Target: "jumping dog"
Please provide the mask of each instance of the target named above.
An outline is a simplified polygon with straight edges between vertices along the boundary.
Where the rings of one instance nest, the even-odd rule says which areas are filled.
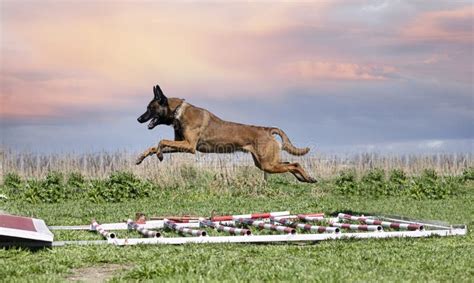
[[[288,137],[281,129],[274,127],[263,127],[236,123],[222,120],[207,110],[192,105],[179,98],[167,98],[163,93],[159,85],[153,86],[154,98],[148,105],[146,112],[137,119],[140,124],[149,121],[148,129],[152,129],[161,124],[173,126],[176,140],[161,140],[157,146],[150,147],[137,158],[136,165],[140,164],[146,157],[156,154],[159,160],[163,161],[163,153],[184,152],[193,154],[197,151],[207,153],[231,153],[237,151],[248,152],[252,155],[255,165],[260,169],[268,173],[281,173],[290,172],[301,182],[313,183],[317,181],[306,172],[299,163],[280,162],[280,151],[284,150],[293,155],[300,156],[309,153],[309,148],[298,148],[292,145]],[[274,137],[275,134],[280,136],[282,140],[281,146]]]

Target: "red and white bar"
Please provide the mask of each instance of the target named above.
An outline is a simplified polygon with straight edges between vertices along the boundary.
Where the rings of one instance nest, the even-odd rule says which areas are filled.
[[[104,238],[109,239],[109,238],[112,239],[116,238],[116,237],[115,233],[106,231],[107,230],[103,229],[101,225],[97,223],[97,221],[92,219],[91,226],[93,229],[94,230],[101,234]]]
[[[278,219],[274,217],[270,218],[276,222],[280,223],[280,224],[294,228],[299,228],[308,231],[322,233],[326,232],[335,233],[339,233],[340,231],[339,227],[335,227],[317,226],[308,224],[296,223],[291,221],[287,219]]]
[[[206,231],[190,229],[191,228],[181,227],[174,222],[166,219],[164,221],[164,225],[169,228],[173,230],[177,231],[184,234],[187,234],[195,236],[199,236],[199,237],[203,236],[207,236],[207,235]]]
[[[132,229],[136,230],[137,231],[141,234],[146,237],[152,238],[157,237],[161,237],[161,233],[157,231],[152,231],[145,228],[141,226],[132,220],[128,218],[127,222],[128,226]]]
[[[320,221],[324,220],[324,214],[320,215],[314,215],[298,214],[297,216],[300,220],[309,221]]]
[[[254,226],[260,229],[264,229],[269,230],[276,231],[289,234],[294,234],[297,232],[294,228],[279,226],[262,222],[263,221],[256,221],[256,220],[240,218],[236,220],[237,222],[248,225]]]
[[[224,221],[228,221],[237,220],[241,218],[244,219],[256,219],[269,218],[273,216],[281,216],[290,215],[290,211],[282,211],[280,212],[260,213],[249,214],[241,215],[235,215],[219,216],[215,216],[211,218],[211,221],[215,222]]]
[[[231,227],[226,226],[215,223],[209,220],[202,220],[201,222],[203,226],[211,227],[215,229],[220,232],[224,232],[228,233],[232,235],[247,235],[247,236],[252,234],[250,230],[248,229],[243,229]]]
[[[309,213],[305,214],[299,214],[297,215],[301,215],[309,217],[324,217],[325,215],[325,213]]]
[[[381,231],[383,230],[382,226],[378,225],[357,225],[342,223],[333,222],[329,224],[334,227],[337,227],[350,230],[372,231]]]
[[[393,222],[384,221],[358,216],[353,216],[348,214],[340,213],[339,213],[337,218],[355,221],[359,221],[367,224],[374,225],[380,225],[387,228],[400,229],[413,231],[416,230],[422,230],[424,229],[423,225],[413,224],[409,224]]]

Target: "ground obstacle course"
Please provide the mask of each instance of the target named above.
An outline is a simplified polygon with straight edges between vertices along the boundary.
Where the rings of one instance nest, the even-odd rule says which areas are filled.
[[[289,242],[314,242],[335,239],[355,239],[407,237],[416,238],[434,236],[452,236],[467,235],[467,225],[450,225],[443,223],[409,219],[402,217],[366,215],[353,215],[345,213],[339,213],[334,216],[327,216],[323,213],[297,214],[291,214],[288,210],[279,212],[259,213],[205,217],[193,216],[156,216],[146,219],[144,214],[137,213],[135,220],[129,219],[116,223],[105,223],[101,224],[93,218],[90,225],[66,226],[46,226],[43,220],[9,215],[0,215],[0,246],[33,246],[37,247],[48,246],[83,245],[108,244],[119,246],[145,244],[175,244],[198,243],[266,243]],[[105,240],[87,241],[53,241],[53,235],[50,230],[85,230],[97,233],[102,236]],[[143,237],[130,237],[130,232],[122,233],[121,230],[135,231]]]
[[[137,214],[137,219],[114,223],[105,223],[98,226],[94,224],[78,226],[51,226],[50,230],[87,230],[98,233],[105,238],[101,241],[72,241],[54,242],[52,246],[60,246],[72,244],[110,244],[119,246],[145,244],[175,244],[198,243],[266,243],[289,242],[314,242],[335,239],[355,239],[406,237],[416,238],[434,236],[456,236],[467,234],[467,225],[451,225],[439,222],[416,220],[401,217],[366,215],[353,215],[345,213],[339,213],[334,216],[327,216],[323,213],[293,214],[287,211],[264,213],[255,213],[239,215],[229,215],[205,217],[193,216],[153,216],[146,220],[143,214]],[[137,231],[142,237],[130,237],[130,233],[125,233],[124,237],[120,237],[120,230]]]

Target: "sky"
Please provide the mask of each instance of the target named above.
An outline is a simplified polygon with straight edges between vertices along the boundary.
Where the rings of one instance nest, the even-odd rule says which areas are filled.
[[[9,149],[45,152],[75,152],[124,149],[134,151],[156,144],[162,138],[173,138],[172,128],[160,126],[150,131],[136,120],[153,96],[152,87],[158,83],[168,97],[179,97],[194,105],[206,108],[225,120],[282,128],[296,146],[308,146],[317,152],[355,152],[368,151],[405,153],[428,152],[474,152],[474,62],[474,7],[471,1],[445,1],[381,0],[261,2],[97,1],[1,1],[1,76],[1,130],[2,146]]]

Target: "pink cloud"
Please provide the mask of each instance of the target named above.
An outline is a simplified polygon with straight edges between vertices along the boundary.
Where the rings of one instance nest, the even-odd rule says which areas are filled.
[[[120,89],[121,84],[103,80],[96,80],[92,78],[70,77],[56,77],[52,73],[50,76],[38,79],[30,79],[36,75],[17,73],[11,74],[2,72],[0,79],[0,83],[2,90],[2,96],[0,112],[0,116],[8,118],[40,118],[61,117],[68,116],[72,110],[76,111],[96,109],[99,109],[112,102],[112,107],[120,108],[126,106],[130,98],[131,92],[126,95]]]
[[[155,3],[139,5],[131,3],[102,3],[78,5],[72,2],[53,2],[40,4],[21,2],[5,3],[2,21],[2,70],[0,77],[2,96],[0,115],[7,117],[53,117],[67,115],[67,109],[80,109],[124,107],[138,95],[152,95],[142,90],[151,88],[151,84],[160,83],[170,96],[202,96],[223,97],[231,90],[244,83],[261,90],[266,88],[263,81],[264,67],[254,60],[267,50],[261,46],[253,49],[232,48],[240,38],[232,39],[230,48],[225,48],[222,43],[213,41],[217,34],[241,35],[252,34],[255,38],[292,26],[294,18],[313,18],[315,13],[329,5],[325,3],[305,3],[301,4],[281,3],[270,6],[264,3],[215,5]],[[251,58],[242,69],[235,61],[222,65],[216,64],[209,58],[221,51],[228,57],[231,47],[233,58]]]
[[[306,80],[352,80],[375,81],[387,79],[389,75],[394,73],[397,70],[391,66],[383,66],[367,65],[352,63],[346,63],[326,61],[301,60],[296,62],[290,63],[282,66],[280,70],[283,75],[299,78]]]
[[[473,33],[474,11],[473,6],[467,6],[458,9],[443,11],[426,12],[421,14],[413,21],[401,28],[401,38],[412,41],[435,41],[458,42],[473,42]]]

